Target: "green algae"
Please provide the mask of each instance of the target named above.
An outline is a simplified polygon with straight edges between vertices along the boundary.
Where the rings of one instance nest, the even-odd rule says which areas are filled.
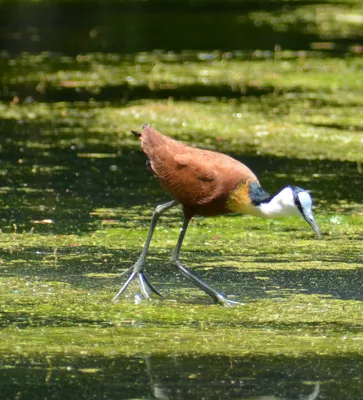
[[[69,235],[59,236],[24,234],[1,235],[1,246],[5,252],[0,265],[3,276],[0,281],[2,295],[0,307],[1,351],[5,353],[10,349],[18,353],[76,354],[82,351],[92,354],[124,354],[131,355],[155,353],[192,354],[196,353],[234,355],[263,353],[273,355],[281,353],[297,356],[309,353],[322,354],[362,353],[361,340],[362,308],[359,288],[362,260],[360,237],[354,238],[355,229],[361,232],[363,221],[345,215],[343,225],[346,232],[329,237],[324,241],[313,240],[308,230],[291,242],[291,231],[295,231],[289,222],[279,222],[279,226],[267,226],[266,221],[250,218],[224,218],[199,220],[191,227],[185,242],[183,258],[187,264],[198,268],[201,275],[244,304],[231,308],[225,308],[214,305],[196,289],[176,284],[176,276],[167,263],[174,245],[174,240],[165,241],[165,228],[161,227],[156,231],[150,258],[150,271],[167,299],[133,304],[136,287],[120,302],[113,304],[109,301],[121,283],[116,273],[123,264],[126,268],[136,258],[146,232],[145,228],[126,235],[127,229],[118,228],[103,229],[86,236]],[[167,227],[168,236],[176,240],[178,228]],[[253,233],[252,227],[264,232]]]
[[[0,241],[3,251],[0,264],[2,296],[1,305],[2,351],[5,355],[11,347],[16,353],[119,354],[135,355],[153,353],[242,355],[247,354],[330,354],[361,353],[361,292],[359,285],[362,264],[361,235],[363,222],[360,190],[345,192],[347,177],[361,183],[360,171],[346,161],[362,161],[359,75],[360,59],[344,61],[314,57],[294,60],[253,62],[255,76],[246,76],[246,80],[261,79],[259,85],[275,86],[274,92],[261,95],[227,100],[210,99],[206,101],[144,100],[121,105],[94,101],[73,103],[3,102],[1,106],[3,120],[18,126],[19,121],[32,128],[32,142],[26,135],[16,134],[3,147],[5,177],[24,176],[25,187],[3,186],[2,208],[4,212],[21,199],[21,216],[4,226]],[[228,152],[240,158],[247,157],[262,173],[261,179],[277,189],[291,180],[312,189],[316,202],[317,220],[325,236],[324,242],[315,240],[307,225],[301,220],[270,221],[236,216],[211,219],[196,219],[190,226],[183,250],[183,260],[214,286],[244,303],[232,310],[214,306],[197,290],[181,284],[168,264],[180,227],[180,211],[171,211],[156,230],[149,261],[151,273],[167,299],[134,305],[134,293],[114,305],[109,301],[121,283],[116,274],[134,263],[145,239],[153,206],[159,202],[160,190],[143,169],[144,158],[136,152],[138,145],[127,132],[146,121],[156,124],[157,128],[187,142]],[[201,73],[198,64],[190,63],[185,70],[181,65],[167,64],[151,72],[149,79],[159,86],[161,75],[167,81],[179,80],[180,85],[191,84],[195,71],[219,85],[229,70],[232,87],[239,78],[233,71],[252,70],[249,62],[232,60],[205,64]],[[264,173],[267,164],[257,165],[268,156],[273,157],[276,174]],[[50,177],[58,177],[60,183],[71,178],[72,185],[45,185]],[[78,213],[77,225],[65,226],[72,209]],[[94,184],[100,194],[88,202],[86,196]],[[331,172],[331,160],[342,163],[336,166],[337,175]],[[62,160],[65,156],[74,164],[65,165]],[[9,157],[12,148],[23,150]],[[340,183],[332,192],[333,184],[338,178]]]
[[[285,301],[260,301],[227,309],[216,306],[177,303],[168,301],[136,306],[126,300],[122,304],[110,305],[108,296],[75,291],[70,288],[49,284],[45,293],[43,287],[37,288],[39,301],[25,300],[37,285],[30,285],[26,288],[14,281],[12,288],[17,287],[23,298],[20,305],[14,298],[11,313],[6,306],[2,314],[1,351],[6,353],[9,346],[18,354],[77,354],[81,351],[101,355],[130,355],[163,353],[176,354],[222,354],[226,355],[267,354],[272,355],[281,354],[299,356],[310,353],[319,354],[343,354],[354,353],[361,354],[363,337],[360,328],[362,321],[361,313],[362,309],[359,301],[342,301],[320,296],[296,295]],[[62,315],[55,312],[62,303]],[[320,318],[324,312],[324,321]],[[49,292],[51,286],[54,291]]]
[[[68,140],[61,137],[75,136],[73,146],[81,146],[86,140],[89,144],[105,146],[110,140],[118,146],[137,146],[128,134],[130,126],[139,126],[145,121],[156,124],[158,128],[174,136],[187,139],[193,134],[193,143],[227,151],[247,151],[260,154],[316,159],[346,160],[362,162],[362,149],[361,134],[362,120],[360,111],[363,101],[361,88],[363,83],[360,74],[362,65],[361,58],[336,59],[301,57],[286,60],[242,61],[231,59],[208,62],[201,69],[200,62],[189,61],[186,66],[173,62],[164,62],[157,68],[152,54],[145,56],[146,68],[136,69],[133,60],[127,62],[128,66],[111,66],[103,59],[102,69],[93,78],[101,90],[109,85],[109,78],[115,86],[124,84],[125,76],[132,77],[131,91],[133,86],[150,90],[162,98],[162,86],[175,80],[170,95],[174,95],[180,90],[186,94],[189,90],[198,101],[150,101],[146,100],[121,106],[99,102],[79,102],[76,109],[70,109],[70,102],[24,104],[16,95],[16,103],[2,104],[0,109],[3,116],[11,120],[31,121],[35,119],[47,125],[51,121],[62,124],[59,147],[67,147]],[[53,79],[52,75],[39,71],[43,80],[49,80],[50,89],[57,86],[60,78]],[[218,100],[220,86],[228,87],[232,98]],[[70,70],[69,78],[77,88],[82,88],[82,83],[74,77],[83,73]],[[49,143],[30,143],[19,141],[18,145],[33,146],[49,150]],[[20,76],[21,80],[30,81],[35,87],[39,82],[40,77]],[[256,88],[257,97],[244,97],[252,87]],[[204,88],[212,88],[216,89],[213,97],[203,92]],[[52,60],[50,55],[43,60],[41,70]],[[16,71],[10,69],[8,73],[12,80],[17,79]],[[80,157],[93,157],[100,152],[87,154],[79,152]],[[82,79],[87,83],[91,78],[86,70]],[[4,74],[3,81],[11,88],[12,83]],[[32,56],[24,55],[24,59],[33,64]],[[68,126],[73,126],[76,119],[78,125],[70,130]],[[49,139],[49,133],[43,132],[42,136]],[[91,117],[93,123],[90,128],[87,123]],[[104,153],[110,157],[114,157],[115,153]],[[290,142],[283,141],[287,134]]]

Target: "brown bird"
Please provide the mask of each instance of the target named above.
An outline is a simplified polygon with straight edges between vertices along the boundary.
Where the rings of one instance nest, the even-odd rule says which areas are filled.
[[[142,252],[135,264],[121,275],[130,273],[126,282],[113,299],[114,300],[123,294],[131,282],[138,276],[141,292],[148,299],[152,293],[161,295],[148,280],[144,273],[148,251],[154,230],[160,216],[167,210],[180,204],[183,208],[184,220],[180,235],[170,262],[180,269],[182,274],[210,296],[215,302],[227,305],[237,303],[229,300],[223,295],[209,286],[187,268],[179,258],[180,249],[190,220],[196,215],[207,216],[213,216],[230,213],[238,213],[270,218],[297,216],[303,217],[321,239],[321,234],[312,214],[312,200],[309,192],[294,186],[288,186],[272,197],[262,189],[257,178],[249,168],[240,162],[224,154],[192,147],[177,141],[160,133],[147,124],[143,124],[142,133],[131,131],[134,135],[140,139],[142,149],[148,159],[147,164],[149,169],[159,181],[163,189],[175,199],[167,203],[158,205],[154,211],[147,239]]]

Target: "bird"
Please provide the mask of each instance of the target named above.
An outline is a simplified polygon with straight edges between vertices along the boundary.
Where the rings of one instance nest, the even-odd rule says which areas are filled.
[[[308,191],[296,186],[287,186],[273,196],[263,189],[254,173],[245,165],[239,161],[223,153],[197,148],[183,143],[161,133],[148,124],[143,124],[141,132],[131,131],[140,141],[141,148],[147,158],[147,168],[157,179],[164,190],[172,197],[171,201],[156,206],[152,216],[151,223],[143,249],[137,261],[119,276],[129,275],[126,281],[117,294],[113,297],[114,301],[123,294],[133,280],[138,279],[140,290],[143,297],[150,299],[152,294],[161,295],[145,274],[146,260],[154,231],[160,216],[173,207],[181,205],[184,217],[182,226],[178,240],[170,261],[189,280],[212,298],[215,303],[229,306],[237,303],[211,287],[189,269],[180,259],[180,251],[189,223],[194,216],[213,216],[236,213],[268,218],[289,217],[302,217],[310,226],[319,238],[323,236],[314,218],[312,208],[312,197]]]

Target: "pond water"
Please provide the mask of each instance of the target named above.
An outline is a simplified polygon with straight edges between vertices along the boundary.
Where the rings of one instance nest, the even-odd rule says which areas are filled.
[[[297,362],[294,358],[277,357],[273,358],[255,357],[176,357],[147,356],[143,357],[92,358],[84,357],[46,360],[34,359],[30,364],[18,358],[12,369],[3,370],[2,391],[4,398],[13,398],[17,397],[38,399],[49,398],[64,398],[64,394],[83,399],[106,399],[110,398],[133,399],[145,398],[168,399],[186,399],[190,398],[223,399],[227,398],[236,399],[316,399],[320,398],[341,399],[348,396],[359,398],[361,392],[353,390],[347,390],[335,382],[321,384],[313,382],[331,381],[332,373],[354,388],[354,377],[361,370],[362,358],[354,359],[322,357],[308,357]],[[323,393],[320,386],[324,386]]]
[[[358,399],[362,398],[363,316],[362,300],[363,154],[362,5],[358,2],[208,2],[70,1],[0,1],[0,253],[0,385],[3,399],[85,398],[90,399],[188,399]],[[172,210],[156,230],[147,272],[165,298],[140,302],[136,285],[117,304],[110,301],[121,285],[120,272],[133,264],[143,244],[154,206],[169,200],[145,169],[145,158],[130,132],[148,121],[161,131],[186,142],[227,153],[249,165],[271,193],[291,183],[309,189],[314,197],[316,218],[323,231],[324,241],[316,241],[303,220],[262,220],[234,215],[215,219],[196,218],[190,226],[182,252],[183,260],[211,285],[242,305],[230,308],[218,307],[167,266],[180,228],[180,211]]]

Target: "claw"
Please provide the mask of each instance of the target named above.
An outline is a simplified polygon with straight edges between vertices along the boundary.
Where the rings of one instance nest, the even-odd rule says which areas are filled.
[[[140,273],[139,276],[139,280],[143,280],[143,285],[148,288],[149,294],[153,293],[159,296],[159,297],[163,297],[162,295],[153,285],[143,273]]]
[[[134,278],[135,278],[137,274],[135,271],[131,273],[131,274],[125,283],[121,288],[117,294],[113,297],[112,301],[114,301],[124,293]]]
[[[204,282],[197,276],[178,259],[176,258],[171,260],[171,263],[178,267],[183,276],[184,276],[209,295],[215,302],[215,303],[230,307],[236,305],[241,304],[236,301],[228,300],[224,295],[212,288]]]
[[[219,299],[218,303],[226,307],[232,307],[238,305],[242,305],[244,304],[237,301],[230,300],[222,296],[223,297]]]
[[[138,277],[140,289],[142,294],[146,299],[150,299],[151,298],[151,294],[153,293],[161,297],[163,297],[162,296],[159,291],[155,288],[147,278],[144,273],[135,271],[133,271],[130,275],[127,280],[116,295],[113,297],[112,301],[116,301],[126,290],[134,279]],[[123,272],[120,276],[122,276],[131,271],[135,267],[132,267],[127,270]]]

